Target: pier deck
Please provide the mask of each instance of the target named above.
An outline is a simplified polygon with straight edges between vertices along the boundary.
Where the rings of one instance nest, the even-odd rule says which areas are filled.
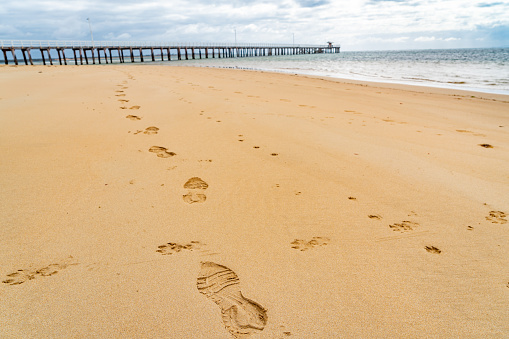
[[[72,64],[76,65],[109,63],[142,62],[146,60],[156,61],[211,58],[225,58],[286,55],[327,53],[340,53],[340,47],[330,45],[296,45],[274,44],[236,44],[184,43],[136,42],[113,42],[61,41],[18,41],[0,41],[0,46],[3,56],[3,61],[6,65],[12,62],[16,65],[22,64],[33,65],[36,59],[44,65],[57,63],[61,65]]]

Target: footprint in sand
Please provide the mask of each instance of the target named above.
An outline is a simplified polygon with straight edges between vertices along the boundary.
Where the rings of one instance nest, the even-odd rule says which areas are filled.
[[[440,254],[441,252],[442,251],[434,246],[425,246],[426,251],[431,252],[429,253]]]
[[[30,269],[20,269],[15,272],[6,275],[7,279],[3,280],[2,283],[10,285],[18,285],[23,283],[29,280],[32,280],[38,277],[45,276],[43,277],[51,276],[57,273],[61,270],[73,265],[78,265],[78,263],[74,262],[73,258],[69,257],[68,259],[61,263],[51,264],[47,266],[34,270]]]
[[[403,221],[400,223],[395,223],[388,226],[394,231],[404,232],[413,230],[415,227],[419,226],[419,224],[411,221]]]
[[[221,308],[222,320],[227,330],[236,338],[245,338],[255,333],[262,331],[266,325],[268,318],[266,309],[254,301],[246,298],[242,295],[238,276],[228,267],[211,262],[202,262],[200,272],[197,281],[197,285],[198,291],[206,296],[217,304]]]
[[[149,126],[151,127],[147,127],[143,133],[149,135],[157,134],[159,130],[160,129],[154,126]]]
[[[135,120],[133,121],[137,120],[141,120],[142,119],[138,116],[132,115],[128,115],[125,117],[131,120]]]
[[[455,131],[462,133],[469,133],[475,136],[486,137],[486,135],[485,134],[477,133],[467,130],[464,130],[458,129]]]
[[[191,251],[200,249],[203,244],[198,241],[192,241],[189,243],[184,245],[176,243],[170,243],[172,242],[162,245],[158,246],[159,249],[155,251],[160,253],[163,255],[169,255],[180,252],[184,250],[186,250]]]
[[[484,148],[491,148],[495,147],[490,144],[489,144],[483,143],[485,144],[480,144],[478,145]]]
[[[206,196],[203,192],[208,188],[208,184],[199,177],[193,177],[186,182],[183,187],[189,191],[186,195],[183,195],[183,201],[189,204],[198,203],[202,203],[206,201]]]
[[[167,148],[159,146],[152,146],[149,150],[149,152],[156,153],[157,157],[163,158],[167,158],[172,157],[176,155],[176,153],[168,151]]]
[[[293,335],[292,334],[292,333],[285,328],[285,326],[281,325],[280,327],[279,325],[279,330],[275,337],[274,338],[280,339],[287,338]]]
[[[297,250],[304,251],[315,248],[316,247],[320,247],[326,245],[327,245],[330,240],[329,238],[323,237],[314,237],[309,241],[299,239],[295,239],[295,240],[291,242],[292,248]]]
[[[490,211],[489,214],[490,215],[486,217],[485,216],[486,220],[493,222],[491,223],[498,223],[503,224],[507,223],[507,218],[506,220],[507,215],[504,212],[500,211]]]
[[[141,106],[136,105],[129,108],[132,109],[136,109],[136,110],[141,108]]]

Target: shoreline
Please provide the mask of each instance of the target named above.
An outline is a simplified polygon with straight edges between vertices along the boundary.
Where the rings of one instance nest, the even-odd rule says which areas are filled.
[[[308,74],[304,73],[297,73],[274,70],[267,70],[254,68],[250,68],[221,66],[178,65],[164,65],[160,64],[148,65],[146,66],[163,66],[200,68],[221,69],[230,70],[249,71],[272,74],[282,74],[290,76],[296,76],[313,79],[317,79],[339,83],[366,86],[375,88],[396,89],[410,92],[436,94],[454,95],[466,97],[474,97],[482,99],[509,102],[509,93],[487,92],[477,89],[467,89],[431,86],[424,84],[401,83],[395,82],[387,82],[372,80],[359,80],[332,76]]]
[[[238,324],[247,321],[249,338],[378,337],[497,337],[509,335],[507,300],[509,289],[508,263],[509,165],[509,96],[381,83],[363,82],[253,70],[129,64],[119,65],[0,67],[0,225],[0,326],[7,337],[56,337],[233,338]],[[225,282],[212,279],[219,272],[229,279]]]
[[[440,79],[417,79],[423,77],[416,74],[412,75],[407,75],[407,77],[416,77],[416,79],[399,79],[397,74],[392,74],[393,79],[389,78],[385,79],[379,75],[365,75],[352,73],[352,68],[348,74],[349,65],[342,72],[336,73],[332,70],[325,72],[317,71],[312,71],[303,64],[301,66],[305,68],[300,70],[298,62],[292,69],[292,56],[282,56],[279,62],[275,60],[265,59],[269,65],[276,65],[284,63],[283,59],[290,63],[287,68],[283,68],[279,69],[268,66],[265,69],[255,66],[261,60],[256,58],[251,60],[241,59],[233,59],[229,62],[233,64],[232,68],[236,68],[235,63],[240,68],[278,72],[291,74],[296,73],[307,75],[345,79],[349,79],[358,81],[377,82],[385,82],[406,85],[412,85],[461,90],[474,91],[497,94],[509,95],[509,89],[501,90],[495,88],[485,87],[476,87],[476,85],[466,83],[463,85],[454,84],[454,82]],[[200,64],[210,64],[210,67],[215,67],[213,63],[221,63],[221,59],[206,59],[200,60],[183,60],[183,63],[188,63],[188,65],[197,65],[201,68]],[[341,62],[353,62],[347,58],[345,60],[341,59]],[[246,67],[241,66],[242,64],[251,65]],[[224,65],[225,68],[229,68],[229,65]],[[405,52],[416,52],[410,50]],[[463,81],[469,81],[467,78]],[[304,58],[307,56],[299,56]],[[363,67],[360,63],[359,67]],[[457,79],[455,81],[462,81]]]

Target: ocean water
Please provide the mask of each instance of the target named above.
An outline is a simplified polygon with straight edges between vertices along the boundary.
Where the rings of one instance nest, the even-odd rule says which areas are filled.
[[[163,65],[184,65],[210,67],[221,67],[251,69],[300,74],[314,75],[337,78],[370,81],[394,83],[458,89],[503,94],[509,94],[509,48],[493,48],[489,49],[453,49],[431,50],[383,51],[344,52],[337,54],[324,54],[260,57],[189,60],[159,63]]]

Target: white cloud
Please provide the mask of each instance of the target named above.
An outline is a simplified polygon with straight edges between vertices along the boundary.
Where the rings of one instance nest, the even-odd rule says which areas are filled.
[[[115,34],[110,32],[111,33],[106,34],[105,36],[106,40],[117,41],[123,41],[131,39],[131,35],[128,33]]]
[[[95,39],[109,40],[114,39],[229,42],[233,39],[233,27],[237,28],[238,42],[291,42],[294,35],[296,43],[323,43],[328,40],[358,49],[419,47],[424,44],[428,47],[449,45],[448,46],[476,47],[479,38],[487,44],[498,45],[508,44],[501,28],[509,26],[509,0],[355,0],[343,1],[321,0],[160,0],[141,1],[135,0],[24,0],[20,1],[5,1],[0,8],[0,39],[22,39],[29,36],[33,39],[86,39],[89,35],[87,17],[91,18]]]
[[[396,37],[388,38],[374,37],[370,37],[366,39],[366,41],[371,42],[391,43],[403,43],[409,40],[409,37]]]
[[[422,37],[419,37],[413,40],[415,41],[426,42],[434,41],[437,39],[433,36],[429,37],[420,36]]]
[[[451,37],[445,38],[437,38],[434,36],[429,37],[421,36],[422,37],[415,38],[414,41],[420,42],[424,42],[443,41],[448,42],[453,41],[458,41],[462,39],[460,38]]]

